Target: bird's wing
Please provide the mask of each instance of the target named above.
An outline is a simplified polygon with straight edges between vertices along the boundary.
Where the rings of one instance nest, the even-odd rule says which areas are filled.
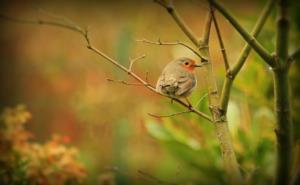
[[[162,74],[157,83],[156,88],[157,91],[165,94],[171,95],[171,96],[175,94],[178,89],[178,82],[174,76],[167,76],[164,74]]]
[[[178,83],[178,87],[179,87],[175,94],[177,96],[187,96],[195,86],[196,84],[195,80],[186,76],[183,76],[179,78]]]

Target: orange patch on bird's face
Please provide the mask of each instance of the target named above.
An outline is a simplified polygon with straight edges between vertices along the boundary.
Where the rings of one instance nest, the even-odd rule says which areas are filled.
[[[189,61],[186,61],[180,65],[185,69],[185,70],[191,73],[193,73],[195,68],[195,61],[191,60],[187,60]]]

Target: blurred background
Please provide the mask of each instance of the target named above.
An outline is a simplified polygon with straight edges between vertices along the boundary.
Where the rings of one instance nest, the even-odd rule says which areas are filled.
[[[140,86],[128,86],[118,83],[106,81],[107,79],[122,80],[129,82],[135,82],[132,78],[86,48],[86,43],[80,34],[65,29],[51,26],[14,23],[1,20],[0,48],[0,79],[1,83],[0,100],[1,119],[5,124],[14,123],[16,132],[10,131],[9,141],[12,146],[17,143],[17,152],[6,154],[10,156],[19,152],[20,156],[27,156],[25,163],[16,178],[23,174],[28,175],[26,171],[32,171],[30,182],[41,184],[120,184],[124,185],[145,184],[182,184],[187,185],[200,184],[211,185],[227,183],[223,172],[221,155],[212,124],[192,114],[184,114],[179,116],[161,119],[150,117],[148,113],[165,115],[185,110],[180,106],[172,103],[167,99],[159,96]],[[193,46],[165,10],[153,1],[29,1],[1,1],[1,13],[18,18],[34,20],[38,19],[56,20],[58,16],[64,16],[84,27],[88,27],[91,41],[96,47],[124,65],[129,66],[129,59],[145,54],[146,58],[135,63],[132,70],[144,78],[147,72],[149,81],[154,85],[164,66],[175,58],[185,56],[199,60],[188,50],[180,46],[157,46],[136,42],[137,39],[172,41],[179,40]],[[274,123],[272,81],[271,71],[256,54],[251,54],[236,80],[232,90],[232,97],[229,104],[228,119],[236,153],[244,175],[248,184],[271,184],[275,160]],[[175,1],[175,6],[195,34],[201,36],[208,7],[205,1],[190,0],[186,1]],[[248,31],[252,29],[266,1],[224,1],[227,7]],[[235,63],[244,42],[224,18],[216,13],[230,63]],[[225,73],[222,59],[214,28],[210,39],[211,55],[219,88],[221,89]],[[191,96],[190,101],[195,105],[202,96],[198,109],[209,114],[206,94],[206,88],[202,69],[197,70],[198,87]],[[258,39],[270,51],[274,51],[276,14],[272,13]],[[300,109],[299,92],[299,62],[293,66],[291,74],[295,112]],[[292,11],[291,50],[295,49],[299,40],[299,13]],[[300,117],[294,116],[296,132]],[[19,138],[21,130],[26,136]],[[35,166],[31,164],[31,160],[36,160]],[[77,180],[68,182],[69,177]],[[64,174],[64,178],[58,176]]]

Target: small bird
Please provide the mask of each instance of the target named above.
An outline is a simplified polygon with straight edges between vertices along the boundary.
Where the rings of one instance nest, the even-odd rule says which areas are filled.
[[[187,101],[189,105],[191,105],[190,104],[186,97],[189,96],[195,87],[197,82],[194,70],[195,70],[196,67],[200,67],[203,65],[197,65],[196,62],[191,59],[185,57],[181,57],[172,61],[168,64],[165,67],[162,72],[162,73],[159,78],[156,85],[156,91],[169,96],[173,98],[186,98]]]

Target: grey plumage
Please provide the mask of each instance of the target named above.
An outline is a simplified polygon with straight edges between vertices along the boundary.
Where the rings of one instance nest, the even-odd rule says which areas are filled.
[[[163,69],[162,73],[157,82],[156,86],[156,90],[161,93],[168,95],[172,97],[185,97],[189,95],[192,91],[196,85],[196,79],[194,74],[184,69],[182,66],[186,61],[190,61],[190,59],[182,57],[171,62]]]

